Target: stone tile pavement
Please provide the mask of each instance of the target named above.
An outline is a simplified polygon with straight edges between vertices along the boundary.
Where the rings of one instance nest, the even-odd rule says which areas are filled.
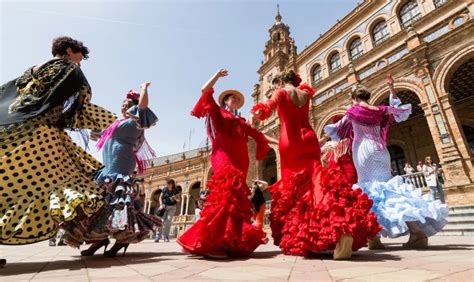
[[[436,236],[430,239],[430,250],[403,250],[401,245],[407,238],[383,240],[387,245],[387,250],[373,251],[364,248],[354,253],[353,260],[343,261],[334,261],[330,252],[318,254],[310,258],[303,258],[282,255],[277,247],[269,244],[259,247],[250,258],[231,260],[212,260],[195,257],[182,253],[179,246],[174,242],[157,244],[152,241],[146,241],[129,247],[126,257],[108,258],[103,257],[100,252],[94,257],[80,258],[79,251],[68,247],[49,247],[47,241],[31,245],[19,246],[0,246],[0,257],[7,258],[8,264],[0,272],[0,281],[158,281],[179,280],[202,281],[224,280],[247,281],[401,281],[474,281],[474,237]]]

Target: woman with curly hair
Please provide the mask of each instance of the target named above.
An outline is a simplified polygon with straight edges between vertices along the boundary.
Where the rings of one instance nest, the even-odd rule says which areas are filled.
[[[55,236],[60,225],[65,226],[69,223],[89,217],[103,206],[100,187],[93,182],[93,174],[101,167],[100,163],[73,142],[65,130],[104,129],[116,119],[115,115],[91,103],[91,89],[80,67],[81,60],[88,58],[89,50],[83,43],[69,37],[58,37],[53,40],[52,51],[53,59],[28,69],[23,75],[1,86],[0,91],[0,191],[0,243],[8,245],[28,244],[49,239]]]
[[[251,224],[252,212],[252,205],[248,197],[250,193],[246,180],[249,164],[247,141],[249,136],[255,140],[257,146],[256,159],[263,159],[269,150],[268,141],[264,135],[246,123],[244,119],[235,114],[244,103],[244,96],[236,90],[228,90],[221,93],[218,98],[219,104],[213,98],[214,91],[213,87],[219,78],[227,76],[227,70],[221,69],[206,83],[202,90],[202,95],[192,111],[193,116],[207,118],[208,135],[212,142],[212,148],[211,161],[214,174],[208,182],[209,194],[206,198],[206,203],[198,221],[193,225],[178,239],[178,243],[183,247],[185,251],[193,254],[216,258],[241,257],[250,255],[259,245],[267,242],[266,235],[262,230]]]
[[[360,189],[352,190],[351,185],[340,170],[334,167],[323,168],[321,164],[321,152],[319,142],[309,122],[309,103],[316,90],[305,84],[300,86],[301,79],[295,72],[291,71],[281,76],[277,76],[273,81],[276,89],[269,101],[255,105],[252,111],[257,119],[263,120],[269,117],[272,111],[277,109],[281,124],[279,144],[279,149],[281,164],[281,179],[269,188],[273,199],[271,207],[270,222],[274,244],[280,247],[284,254],[302,256],[308,256],[315,252],[334,250],[334,259],[346,259],[351,257],[352,251],[360,248],[367,243],[367,239],[375,236],[380,229],[374,214],[369,211],[373,203]]]

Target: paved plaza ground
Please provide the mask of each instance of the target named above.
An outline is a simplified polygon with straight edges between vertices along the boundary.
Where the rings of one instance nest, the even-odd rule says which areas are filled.
[[[8,259],[7,267],[0,269],[0,281],[135,281],[158,281],[181,280],[201,281],[222,280],[248,281],[252,280],[269,281],[390,281],[474,281],[474,237],[437,236],[430,239],[430,250],[419,251],[402,249],[400,244],[407,239],[384,240],[388,248],[382,251],[370,251],[364,248],[355,253],[353,259],[348,261],[334,261],[330,253],[322,253],[311,258],[303,258],[282,255],[278,248],[269,243],[259,248],[250,258],[235,260],[210,260],[183,254],[179,246],[174,242],[157,244],[150,240],[131,246],[125,257],[105,258],[99,254],[93,257],[81,258],[78,251],[69,247],[49,247],[47,242],[23,246],[0,246],[0,256]]]

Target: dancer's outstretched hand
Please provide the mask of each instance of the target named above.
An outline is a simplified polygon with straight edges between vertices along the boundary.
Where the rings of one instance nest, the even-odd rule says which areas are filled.
[[[143,89],[147,89],[151,84],[151,82],[145,82],[141,84],[141,88]]]
[[[387,83],[389,86],[393,86],[394,82],[394,80],[391,74],[387,74]]]
[[[221,70],[217,71],[216,76],[219,77],[224,77],[228,75],[228,70],[226,69],[219,69]]]

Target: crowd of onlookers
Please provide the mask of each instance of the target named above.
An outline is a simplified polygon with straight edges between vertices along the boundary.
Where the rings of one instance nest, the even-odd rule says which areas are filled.
[[[444,182],[444,176],[442,168],[438,164],[434,163],[431,157],[427,156],[424,163],[420,160],[417,163],[416,169],[409,164],[410,163],[405,163],[404,171],[406,175],[417,173],[422,173],[424,177],[424,183],[430,190],[430,196],[432,199],[436,199],[436,194],[438,194],[439,198],[442,203],[445,203],[445,196],[443,188]]]

